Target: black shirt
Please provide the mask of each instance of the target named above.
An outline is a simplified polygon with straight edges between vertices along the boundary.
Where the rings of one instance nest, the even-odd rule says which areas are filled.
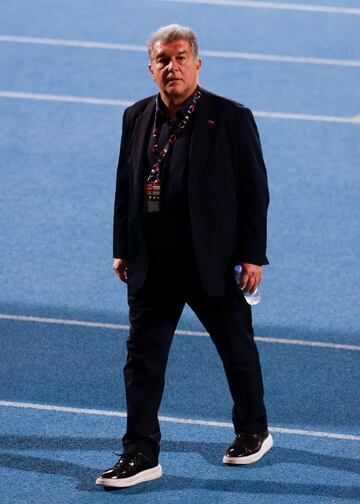
[[[188,252],[192,250],[192,245],[187,193],[189,156],[193,115],[192,113],[185,128],[178,133],[176,142],[172,145],[162,163],[160,170],[161,191],[160,196],[160,212],[144,212],[144,225],[146,242],[150,253],[177,253]],[[181,106],[177,112],[175,122],[170,121],[167,109],[159,94],[156,104],[159,118],[157,127],[158,131],[158,144],[160,149],[165,145],[169,137],[173,132],[178,120],[183,118],[194,98],[195,91]],[[154,163],[153,140],[151,132],[147,152],[147,166],[145,170],[145,182]]]

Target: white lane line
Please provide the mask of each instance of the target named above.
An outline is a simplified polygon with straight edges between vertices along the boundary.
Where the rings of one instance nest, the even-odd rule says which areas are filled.
[[[5,401],[0,401],[0,407],[9,408],[18,408],[57,412],[105,416],[126,418],[127,414],[124,412],[83,408],[77,408],[53,405],[23,402]],[[360,436],[356,435],[317,431],[276,427],[269,427],[269,431],[276,433],[298,435],[313,437],[318,437],[356,441],[360,441]],[[180,424],[229,428],[233,429],[233,424],[229,422],[223,422],[195,419],[164,416],[159,416],[159,420],[162,422]]]
[[[337,59],[310,57],[282,55],[242,52],[236,51],[201,50],[201,55],[204,56],[218,58],[228,58],[260,61],[281,62],[288,63],[307,64],[354,67],[360,67],[360,60],[355,60]],[[141,45],[112,43],[88,41],[60,39],[18,36],[0,35],[0,42],[4,42],[30,44],[72,47],[96,49],[103,49],[124,51],[147,52],[146,46]]]
[[[212,5],[229,6],[250,8],[257,9],[266,9],[285,10],[323,13],[337,14],[356,15],[360,15],[360,8],[333,6],[319,5],[275,2],[263,1],[230,0],[159,0],[162,1],[177,3],[182,3],[201,4]]]
[[[47,318],[41,317],[28,316],[0,313],[0,319],[51,324],[88,327],[128,331],[131,327],[129,325],[121,324],[94,322],[66,319]],[[305,346],[336,349],[341,350],[360,351],[360,346],[356,345],[344,344],[306,340],[279,338],[261,337],[255,337],[255,340],[260,342],[293,345]],[[179,335],[202,337],[209,337],[208,333],[204,331],[194,331],[177,329],[175,333]]]
[[[0,319],[40,323],[64,325],[77,326],[98,328],[122,330],[129,330],[129,325],[109,323],[94,322],[77,320],[65,319],[49,318],[30,316],[8,314],[0,313]]]
[[[128,107],[134,102],[126,100],[104,99],[89,97],[80,97],[64,95],[56,95],[18,92],[6,91],[0,91],[0,98],[32,100],[75,103],[84,104]],[[351,124],[360,124],[360,116],[348,117],[299,114],[277,112],[257,111],[253,111],[255,117],[274,119],[287,120],[321,122]]]
[[[77,103],[98,105],[119,106],[130,106],[133,102],[124,100],[102,99],[90,97],[80,97],[65,95],[52,95],[48,94],[28,93],[18,92],[4,91],[0,91],[0,98],[10,98],[19,99],[34,100],[47,101],[64,102]]]
[[[335,59],[311,57],[279,55],[258,53],[252,53],[233,51],[201,50],[201,55],[220,58],[229,58],[249,60],[278,62],[293,63],[325,65],[336,66],[341,66],[360,67],[360,60],[353,60]]]
[[[359,116],[352,117],[330,116],[307,114],[286,113],[280,112],[276,112],[258,111],[254,110],[253,112],[254,116],[258,117],[278,119],[289,120],[320,122],[339,123],[347,123],[360,124]]]
[[[142,45],[126,44],[102,42],[88,41],[81,40],[61,39],[22,36],[0,35],[0,42],[22,43],[26,44],[45,45],[76,47],[85,48],[100,49],[117,50],[124,51],[147,52],[146,46]]]
[[[345,344],[341,344],[329,342],[324,342],[307,340],[291,339],[281,338],[259,337],[254,338],[260,342],[273,343],[292,345],[306,346],[324,348],[328,348],[344,350],[356,351],[360,351],[360,346],[358,345]]]

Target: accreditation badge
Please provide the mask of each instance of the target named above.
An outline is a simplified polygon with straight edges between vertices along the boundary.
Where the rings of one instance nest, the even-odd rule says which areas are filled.
[[[147,182],[144,187],[144,212],[159,212],[160,208],[160,180],[154,180],[156,181]]]

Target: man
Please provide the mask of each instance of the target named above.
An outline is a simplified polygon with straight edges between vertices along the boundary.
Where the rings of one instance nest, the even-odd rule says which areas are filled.
[[[250,464],[260,459],[272,446],[272,436],[268,433],[260,365],[252,327],[251,310],[234,278],[233,267],[239,263],[242,267],[240,286],[246,291],[253,293],[261,281],[262,265],[266,263],[266,217],[268,202],[267,178],[257,130],[251,111],[241,105],[213,94],[199,87],[198,80],[201,64],[196,37],[189,28],[176,25],[159,28],[149,39],[149,70],[159,89],[159,95],[141,100],[125,110],[116,187],[114,218],[114,269],[122,281],[127,282],[130,313],[130,335],[127,342],[128,357],[124,370],[127,404],[127,428],[123,440],[124,451],[117,463],[95,481],[103,486],[124,487],[161,477],[163,471],[158,463],[160,444],[160,429],[157,415],[163,391],[165,369],[172,338],[185,303],[189,304],[209,333],[221,357],[234,403],[232,417],[236,437],[223,458],[225,464]]]

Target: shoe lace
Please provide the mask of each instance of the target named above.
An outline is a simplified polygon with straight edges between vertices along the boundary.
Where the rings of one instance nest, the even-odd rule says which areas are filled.
[[[120,457],[118,461],[115,463],[114,467],[117,468],[122,467],[125,465],[132,465],[135,463],[136,459],[136,454],[126,453],[120,454],[113,452],[116,455]]]

